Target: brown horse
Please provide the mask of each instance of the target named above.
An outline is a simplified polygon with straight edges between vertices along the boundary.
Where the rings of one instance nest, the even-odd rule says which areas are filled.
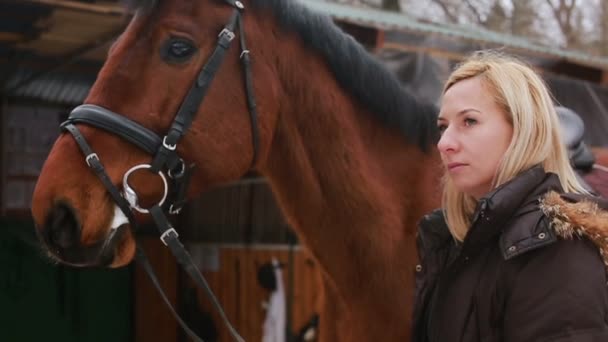
[[[440,163],[432,145],[436,138],[436,107],[421,103],[403,90],[396,79],[351,38],[341,32],[327,17],[315,14],[291,0],[243,0],[243,29],[235,40],[245,35],[252,61],[253,88],[259,116],[257,123],[250,119],[238,46],[231,46],[191,126],[176,149],[185,162],[197,165],[188,192],[192,197],[215,185],[239,179],[251,169],[266,177],[287,219],[319,263],[323,276],[325,304],[321,309],[320,338],[324,341],[408,341],[416,259],[415,226],[422,215],[439,205]],[[216,45],[218,35],[233,12],[232,1],[220,0],[134,1],[135,17],[110,50],[107,60],[85,102],[119,113],[158,134],[166,134],[191,84]],[[52,257],[70,265],[89,265],[98,263],[94,252],[108,234],[116,207],[100,182],[89,169],[72,135],[64,134],[58,138],[44,166],[35,191],[32,209],[39,233]],[[150,163],[151,157],[126,140],[98,128],[81,124],[77,126],[105,166],[112,183],[120,188],[123,175],[134,165]],[[143,206],[156,203],[164,190],[157,176],[140,170],[130,178]],[[130,263],[136,246],[133,234],[129,231],[114,245],[108,265],[115,268]],[[252,134],[259,131],[259,149],[253,166]]]

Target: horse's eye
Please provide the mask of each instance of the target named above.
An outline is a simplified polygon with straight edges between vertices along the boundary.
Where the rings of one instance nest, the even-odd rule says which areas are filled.
[[[189,40],[182,38],[171,38],[165,42],[161,49],[161,56],[164,61],[171,63],[181,63],[186,61],[196,52],[196,48],[193,43]]]

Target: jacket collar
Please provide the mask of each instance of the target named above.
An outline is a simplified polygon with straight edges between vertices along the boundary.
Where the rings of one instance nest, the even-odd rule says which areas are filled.
[[[464,247],[476,248],[501,235],[500,239],[504,257],[513,256],[531,247],[525,241],[532,237],[537,238],[541,236],[540,242],[547,243],[552,241],[551,236],[543,235],[537,229],[536,224],[542,215],[538,209],[539,199],[546,193],[550,191],[562,192],[561,184],[557,175],[552,173],[546,173],[542,166],[535,166],[521,173],[509,181],[498,187],[480,200],[473,218],[471,228],[465,239]],[[516,243],[523,244],[524,248],[517,247]],[[524,216],[528,216],[527,220],[521,221]]]
[[[535,166],[492,191],[479,201],[472,220],[472,225],[462,245],[461,253],[470,254],[483,247],[490,240],[499,238],[499,245],[504,258],[509,259],[526,252],[554,242],[559,238],[568,239],[575,237],[585,237],[592,241],[600,250],[608,269],[608,201],[595,197],[573,194],[564,194],[558,176],[552,173],[546,173],[541,166]],[[419,248],[423,248],[423,253],[447,247],[449,242],[454,242],[446,223],[442,210],[438,209],[423,218],[420,224],[419,235]]]
[[[527,212],[538,211],[538,199],[545,193],[551,190],[561,191],[559,179],[555,174],[545,172],[542,166],[535,166],[521,173],[509,181],[498,187],[479,200],[472,219],[472,225],[463,243],[462,250],[466,253],[473,252],[489,240],[494,239],[503,232],[511,219]],[[425,250],[433,250],[440,248],[453,239],[446,224],[444,215],[441,210],[437,210],[423,218],[420,225],[419,236],[420,242]],[[520,225],[510,227],[505,236],[506,240],[505,245],[510,243],[511,238],[519,239],[520,233],[510,231],[514,229],[530,229]]]

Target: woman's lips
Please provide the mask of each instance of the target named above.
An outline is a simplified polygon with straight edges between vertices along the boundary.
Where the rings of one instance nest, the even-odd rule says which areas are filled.
[[[447,164],[447,167],[449,171],[454,171],[461,168],[462,167],[467,165],[467,164],[455,162]]]

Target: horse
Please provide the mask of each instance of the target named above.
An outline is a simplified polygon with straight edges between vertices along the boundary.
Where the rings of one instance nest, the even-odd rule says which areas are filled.
[[[213,187],[234,181],[253,171],[266,178],[287,221],[316,260],[322,275],[324,301],[320,311],[319,338],[323,341],[402,341],[410,338],[414,280],[417,258],[415,239],[417,221],[440,204],[440,180],[442,169],[437,151],[433,147],[438,137],[435,104],[422,102],[403,89],[398,80],[351,37],[339,30],[330,19],[290,0],[131,0],[128,7],[134,14],[124,32],[111,47],[99,75],[78,113],[87,112],[121,124],[100,128],[83,119],[63,127],[70,131],[59,135],[41,171],[32,200],[32,212],[38,234],[50,257],[68,265],[121,267],[131,262],[137,249],[135,235],[121,217],[122,199],[113,189],[136,192],[136,200],[129,199],[132,208],[143,209],[165,200],[167,178],[152,165],[161,153],[176,153],[181,158],[178,164],[191,171],[191,181],[185,189],[189,199]],[[172,130],[183,108],[190,108],[192,118],[178,143],[169,132],[161,141],[154,138]],[[190,94],[212,78],[203,98],[192,107]],[[142,139],[155,144],[159,152],[151,158]],[[104,171],[101,183],[90,167],[98,171],[101,164]],[[145,213],[135,212],[136,221],[150,220]],[[221,65],[212,57],[222,49]],[[241,50],[226,43],[240,40]],[[126,133],[144,131],[136,139]],[[216,74],[209,76],[206,67],[211,65]],[[133,165],[149,165],[139,169]]]

